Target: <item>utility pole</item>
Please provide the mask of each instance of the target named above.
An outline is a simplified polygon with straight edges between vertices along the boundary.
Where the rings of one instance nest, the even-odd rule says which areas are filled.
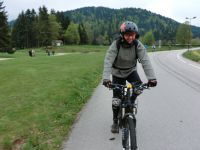
[[[198,17],[190,17],[192,18],[187,17],[184,19],[188,20],[187,19],[189,20],[189,24],[188,35],[188,52],[191,44],[190,41],[191,43],[190,38],[190,28],[192,33],[191,22],[191,20],[196,18]]]

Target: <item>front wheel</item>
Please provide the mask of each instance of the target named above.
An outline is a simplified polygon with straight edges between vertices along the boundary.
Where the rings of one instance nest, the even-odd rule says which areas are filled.
[[[136,150],[137,148],[136,133],[136,122],[135,118],[132,117],[132,116],[128,116],[130,117],[127,117],[126,121],[125,128],[123,128],[122,133],[122,137],[123,135],[122,140],[123,148],[126,150]]]

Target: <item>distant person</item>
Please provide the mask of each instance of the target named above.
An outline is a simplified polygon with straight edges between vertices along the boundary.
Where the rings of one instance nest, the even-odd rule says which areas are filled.
[[[35,50],[33,49],[31,50],[32,56],[33,58],[35,55]]]
[[[50,52],[47,48],[46,52],[48,56],[50,56]]]
[[[32,57],[32,50],[29,50],[28,52],[30,57]]]
[[[171,50],[171,45],[169,43],[169,50]]]
[[[135,82],[140,83],[142,82],[137,72],[137,59],[141,63],[146,76],[148,80],[148,85],[152,87],[157,85],[157,82],[155,74],[149,58],[147,54],[146,50],[144,46],[138,39],[139,38],[138,29],[137,25],[133,22],[129,21],[125,21],[120,27],[120,37],[112,43],[108,50],[104,60],[103,81],[103,86],[104,84],[107,88],[111,82],[110,76],[112,73],[112,83],[115,84],[120,84],[125,85],[127,81],[131,83]],[[119,90],[114,89],[113,92],[112,104],[113,118],[113,123],[111,127],[111,132],[114,133],[119,133],[118,117],[120,101],[120,95]],[[133,94],[131,98],[132,103],[135,103],[135,100],[137,96],[136,94]]]
[[[156,51],[156,45],[154,43],[152,46],[152,50],[153,52]]]
[[[55,51],[53,49],[52,51],[52,55],[54,56],[55,55]]]

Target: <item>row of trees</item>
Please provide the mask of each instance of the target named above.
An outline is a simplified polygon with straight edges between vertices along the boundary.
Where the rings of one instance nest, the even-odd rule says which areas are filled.
[[[34,9],[30,10],[22,11],[9,30],[6,13],[4,9],[3,2],[0,2],[0,51],[13,47],[18,48],[26,48],[46,46],[51,45],[53,40],[62,40],[66,44],[102,44],[106,45],[110,44],[114,37],[113,33],[118,33],[119,26],[123,20],[117,18],[123,17],[123,13],[127,15],[128,20],[133,20],[130,15],[133,11],[136,11],[135,15],[140,14],[140,18],[148,18],[149,12],[140,9],[136,10],[132,9],[125,9],[117,11],[112,9],[104,8],[100,8],[96,9],[92,8],[85,8],[72,11],[68,12],[56,12],[52,9],[48,14],[48,9],[44,6],[39,8],[38,15]],[[142,42],[147,45],[151,45],[160,39],[164,39],[168,42],[174,43],[178,42],[181,44],[189,44],[191,40],[192,36],[192,32],[188,23],[188,22],[181,24],[178,28],[177,33],[175,29],[171,30],[172,26],[169,27],[162,23],[159,17],[153,14],[153,19],[151,15],[149,19],[145,19],[150,22],[145,24],[136,17],[134,20],[140,27],[139,32],[140,30],[141,38]],[[170,22],[171,20],[164,19],[165,22]],[[114,10],[117,14],[112,14]],[[175,26],[174,22],[170,23]],[[167,33],[169,34],[162,34],[162,32]]]
[[[14,21],[13,25],[9,28],[7,18],[7,14],[5,11],[5,6],[3,6],[3,2],[0,2],[0,51],[6,51],[12,47],[19,48],[19,49],[24,48],[38,47],[52,45],[52,40],[62,40],[66,44],[88,44],[88,37],[84,26],[82,23],[78,24],[73,23],[67,16],[65,16],[63,12],[56,12],[52,9],[49,15],[47,8],[44,6],[39,8],[39,11],[38,15],[34,9],[28,9],[24,12],[23,10],[19,15],[18,18]]]
[[[18,17],[14,24],[13,28],[12,29],[12,44],[14,47],[21,48],[38,47],[51,45],[52,41],[58,39],[64,41],[64,43],[69,44],[86,44],[87,42],[87,35],[84,27],[82,23],[78,25],[70,21],[68,17],[63,14],[65,13],[61,12],[56,12],[52,9],[49,15],[48,13],[48,9],[44,6],[39,8],[39,14],[36,14],[35,9],[29,10],[29,8],[26,12],[22,12]]]

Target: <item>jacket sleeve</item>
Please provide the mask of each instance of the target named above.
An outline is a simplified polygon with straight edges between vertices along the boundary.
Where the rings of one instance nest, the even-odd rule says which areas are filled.
[[[103,79],[110,79],[111,69],[112,71],[112,66],[117,55],[117,52],[116,41],[114,41],[109,48],[106,54],[104,61],[104,66],[103,75]]]
[[[146,76],[148,80],[151,79],[156,79],[156,77],[152,66],[150,60],[146,51],[146,49],[143,44],[139,41],[138,42],[137,51],[137,55],[140,63],[141,63],[144,70]]]

